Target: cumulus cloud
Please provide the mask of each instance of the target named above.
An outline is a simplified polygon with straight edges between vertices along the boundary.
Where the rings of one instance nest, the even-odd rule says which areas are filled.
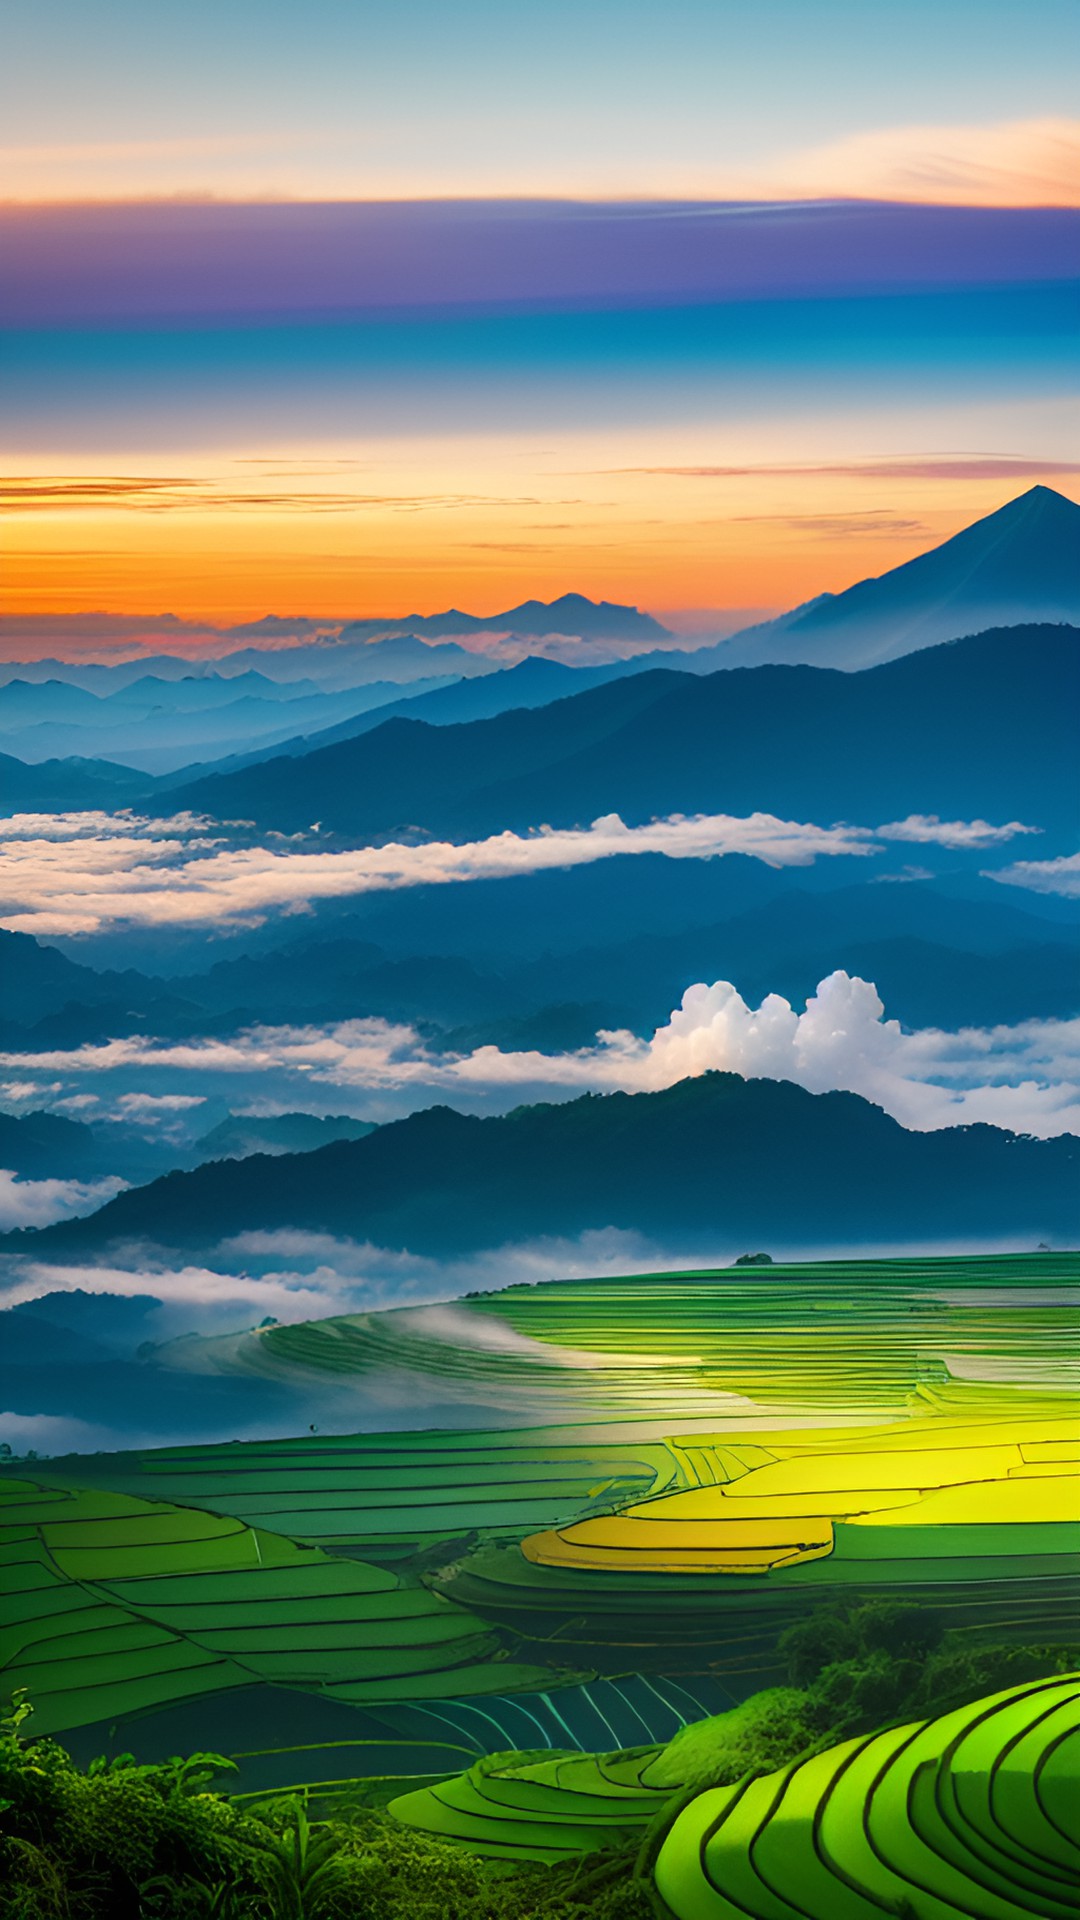
[[[541,829],[528,835],[506,832],[460,846],[445,842],[309,852],[254,846],[224,848],[204,834],[205,821],[182,827],[183,815],[163,822],[100,814],[45,816],[46,830],[32,834],[33,816],[19,816],[19,829],[0,857],[0,925],[41,935],[91,934],[107,926],[258,924],[273,909],[295,910],[313,901],[383,890],[499,878],[585,864],[618,855],[657,854],[672,858],[707,859],[740,852],[775,867],[804,866],[824,856],[865,855],[874,850],[868,829],[843,825],[825,828],[757,813],[747,817],[675,815],[640,827],[627,827],[616,813],[598,818],[586,829]]]
[[[63,1219],[93,1212],[125,1188],[128,1183],[117,1177],[110,1176],[87,1182],[59,1179],[26,1180],[9,1170],[0,1169],[0,1230],[43,1227]]]
[[[1004,884],[1016,886],[1040,893],[1060,894],[1069,897],[1080,897],[1080,853],[1043,861],[1018,861],[1007,867],[987,872],[983,876]]]
[[[434,1052],[412,1026],[373,1018],[320,1026],[252,1028],[227,1038],[161,1044],[139,1036],[35,1055],[0,1056],[0,1067],[18,1057],[27,1069],[78,1074],[115,1072],[193,1073],[203,1087],[207,1075],[261,1077],[303,1089],[309,1103],[313,1085],[349,1090],[390,1118],[435,1095],[472,1109],[501,1110],[524,1098],[567,1098],[586,1090],[652,1091],[713,1069],[797,1082],[812,1091],[850,1090],[872,1100],[908,1127],[922,1130],[980,1121],[1042,1136],[1080,1131],[1080,1021],[1044,1020],[986,1029],[905,1031],[887,1016],[873,984],[839,970],[821,982],[801,1013],[776,993],[752,1009],[730,982],[695,983],[669,1018],[648,1040],[627,1031],[601,1031],[591,1046],[559,1054],[485,1046],[460,1054]]]
[[[923,1131],[979,1121],[1043,1136],[1080,1131],[1080,1021],[1033,1021],[1010,1027],[905,1033],[897,1021],[888,1019],[874,985],[839,970],[822,982],[800,1015],[781,995],[769,995],[753,1010],[728,981],[690,987],[667,1024],[645,1042],[628,1033],[600,1034],[597,1047],[552,1058],[538,1054],[506,1054],[484,1047],[452,1066],[462,1080],[495,1083],[503,1076],[532,1084],[655,1090],[712,1069],[792,1081],[814,1092],[849,1090],[876,1102],[905,1126]]]

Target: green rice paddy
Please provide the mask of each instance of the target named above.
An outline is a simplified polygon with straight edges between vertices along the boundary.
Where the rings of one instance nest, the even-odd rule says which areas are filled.
[[[477,1763],[462,1774],[402,1794],[390,1802],[390,1812],[403,1823],[492,1859],[555,1861],[641,1840],[649,1826],[663,1835],[655,1867],[656,1885],[676,1920],[867,1920],[878,1914],[914,1914],[917,1920],[1021,1920],[1064,1920],[1075,1913],[1080,1853],[1080,1675],[1073,1674],[1007,1690],[935,1719],[904,1724],[817,1751],[774,1772],[750,1771],[726,1785],[695,1790],[684,1763],[693,1750],[686,1741],[604,1755],[504,1755]]]
[[[1076,1914],[1080,1845],[1080,1675],[1001,1693],[935,1720],[898,1727],[840,1745],[782,1770],[698,1794],[676,1820],[658,1856],[656,1884],[676,1920],[868,1920],[872,1915],[909,1913],[919,1920],[1020,1920],[1020,1915],[1059,1920]]]
[[[9,1602],[0,1641],[4,1689],[29,1688],[36,1732],[109,1729],[129,1748],[198,1708],[201,1745],[252,1755],[245,1783],[330,1782],[368,1772],[442,1774],[480,1763],[465,1785],[434,1787],[446,1819],[496,1818],[495,1801],[536,1813],[535,1858],[591,1825],[558,1794],[580,1791],[612,1833],[629,1831],[652,1806],[649,1779],[550,1756],[667,1741],[681,1721],[714,1713],[777,1679],[776,1638],[813,1605],[872,1596],[913,1599],[971,1638],[1036,1643],[1076,1637],[1080,1439],[1075,1394],[1080,1258],[1041,1253],[1024,1257],[827,1264],[516,1286],[435,1310],[413,1309],[261,1332],[208,1351],[205,1364],[324,1376],[355,1390],[358,1428],[371,1371],[405,1380],[417,1408],[451,1398],[506,1414],[469,1430],[353,1433],[16,1463],[0,1472],[0,1565]],[[280,1700],[280,1738],[243,1734],[269,1702]],[[535,1756],[491,1769],[490,1757],[511,1747]]]

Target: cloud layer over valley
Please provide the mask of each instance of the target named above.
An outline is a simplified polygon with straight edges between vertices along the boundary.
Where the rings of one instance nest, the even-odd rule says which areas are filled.
[[[89,1119],[130,1119],[135,1094],[150,1081],[156,1102],[176,1103],[193,1086],[238,1103],[257,1095],[283,1107],[351,1104],[365,1118],[388,1121],[438,1099],[467,1111],[503,1111],[525,1100],[561,1099],[589,1090],[655,1091],[713,1069],[794,1082],[813,1092],[848,1090],[872,1100],[905,1126],[921,1131],[979,1122],[1045,1137],[1080,1130],[1080,1020],[1030,1020],[1013,1026],[908,1032],[888,1017],[874,985],[839,969],[822,981],[802,1012],[773,992],[755,1009],[726,981],[693,984],[667,1022],[646,1039],[627,1031],[601,1031],[593,1045],[560,1053],[481,1046],[467,1052],[437,1052],[412,1025],[362,1018],[328,1025],[252,1027],[230,1036],[177,1043],[136,1036],[68,1049],[0,1053],[0,1068],[19,1072],[23,1105],[44,1097]]]
[[[933,816],[913,816],[876,828],[839,824],[824,827],[756,812],[748,816],[677,814],[632,828],[613,812],[582,828],[501,833],[461,845],[440,841],[328,850],[290,843],[231,845],[221,825],[235,834],[244,822],[217,823],[188,813],[158,820],[132,813],[15,814],[6,824],[0,859],[0,926],[47,937],[90,935],[113,927],[258,926],[271,912],[302,913],[314,902],[403,888],[509,877],[580,865],[627,854],[655,854],[674,859],[709,859],[741,853],[776,868],[806,866],[823,857],[872,855],[891,841],[965,849],[989,848],[1039,830],[1019,822],[942,821]]]
[[[116,1177],[106,1177],[89,1181],[49,1178],[37,1180],[20,1178],[10,1171],[0,1168],[0,1231],[41,1227],[62,1219],[86,1214],[105,1204],[126,1186],[126,1181]]]

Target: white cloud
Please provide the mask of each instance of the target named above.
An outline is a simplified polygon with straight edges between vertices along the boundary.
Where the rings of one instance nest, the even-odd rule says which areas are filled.
[[[143,1092],[130,1092],[118,1096],[116,1106],[124,1115],[151,1121],[162,1116],[186,1111],[205,1104],[206,1095],[154,1094]],[[83,1096],[88,1100],[96,1096]]]
[[[910,815],[903,820],[877,827],[877,837],[884,840],[922,844],[935,844],[952,849],[982,848],[1002,844],[1017,836],[1041,833],[1042,829],[1013,821],[997,827],[983,820],[942,822],[937,815]]]
[[[26,841],[52,841],[66,844],[74,840],[105,840],[115,837],[160,841],[163,836],[186,837],[196,834],[202,835],[217,823],[209,818],[186,811],[164,818],[155,818],[138,814],[131,809],[113,811],[91,810],[43,813],[18,813],[5,818],[3,831],[5,840]],[[220,842],[203,838],[198,844],[212,845]]]
[[[552,1058],[539,1054],[506,1054],[482,1047],[450,1068],[465,1082],[512,1080],[533,1086],[620,1087],[631,1091],[654,1090],[712,1069],[793,1081],[815,1092],[840,1089],[856,1092],[877,1103],[909,1129],[925,1130],[980,1121],[1041,1136],[1080,1131],[1080,1021],[1030,1021],[1014,1027],[905,1033],[897,1021],[887,1019],[875,986],[838,970],[821,983],[801,1015],[782,996],[768,995],[757,1010],[750,1008],[730,983],[695,984],[666,1024],[646,1042],[628,1033],[600,1034],[596,1047]]]
[[[37,1081],[19,1080],[0,1082],[0,1097],[13,1105],[22,1105],[52,1093],[60,1093],[63,1083],[55,1083],[50,1087],[43,1087]]]
[[[3,1296],[4,1306],[15,1306],[50,1292],[86,1291],[132,1298],[153,1297],[167,1306],[183,1306],[185,1325],[194,1311],[202,1321],[224,1317],[232,1324],[246,1324],[268,1315],[287,1322],[341,1310],[341,1288],[334,1276],[316,1275],[234,1273],[192,1266],[174,1270],[149,1265],[129,1269],[112,1267],[57,1267],[34,1263]]]
[[[111,926],[258,925],[272,912],[304,912],[312,902],[423,885],[453,884],[572,867],[616,856],[656,854],[675,859],[714,859],[731,853],[754,857],[773,867],[806,866],[823,857],[873,855],[889,840],[969,849],[990,846],[1039,830],[1014,821],[998,827],[982,820],[943,822],[932,816],[913,816],[875,830],[845,823],[826,827],[764,815],[677,815],[629,828],[616,813],[600,817],[586,828],[508,832],[460,845],[445,842],[306,851],[281,845],[232,845],[205,830],[216,823],[187,813],[159,820],[130,813],[90,813],[14,816],[0,854],[0,925],[42,936],[89,935]]]
[[[87,1182],[58,1179],[26,1180],[9,1170],[0,1169],[0,1231],[43,1227],[60,1220],[95,1211],[127,1186],[124,1180],[111,1176]]]
[[[160,1302],[160,1307],[140,1320],[138,1338],[164,1342],[195,1330],[204,1333],[252,1328],[269,1315],[284,1325],[319,1317],[396,1307],[425,1308],[458,1300],[468,1291],[488,1291],[561,1279],[607,1277],[729,1264],[747,1247],[725,1237],[672,1246],[632,1230],[607,1228],[567,1237],[553,1235],[444,1260],[327,1235],[284,1231],[236,1236],[215,1248],[212,1265],[174,1268],[138,1255],[127,1265],[74,1265],[19,1259],[8,1262],[0,1290],[0,1309],[29,1304],[45,1296],[73,1292]],[[815,1257],[814,1245],[772,1246],[768,1250],[794,1259]],[[494,1338],[469,1321],[471,1345],[496,1345]],[[851,1250],[884,1254],[902,1251],[891,1244]],[[994,1242],[979,1250],[1008,1250],[1010,1243]],[[457,1327],[443,1325],[443,1336],[452,1337]]]
[[[1060,894],[1069,897],[1080,897],[1080,853],[1044,861],[1018,861],[1007,867],[987,872],[982,876],[1005,884],[1026,888],[1034,892]]]
[[[585,864],[617,855],[658,854],[673,858],[708,859],[734,853],[752,856],[773,867],[808,866],[819,857],[873,853],[869,830],[845,825],[823,828],[756,812],[749,817],[676,815],[631,829],[615,813],[599,818],[586,829],[540,829],[532,834],[503,833],[460,846],[445,842],[309,852],[282,851],[260,846],[222,848],[206,838],[155,837],[154,830],[177,822],[141,822],[130,815],[118,831],[115,816],[88,815],[94,832],[65,836],[54,832],[55,821],[83,816],[48,816],[49,831],[34,838],[28,831],[1,850],[0,925],[41,935],[90,934],[112,925],[138,926],[257,924],[272,910],[304,910],[311,901],[410,887],[497,878]]]
[[[310,1105],[313,1086],[349,1090],[385,1118],[410,1110],[432,1095],[466,1106],[498,1111],[524,1098],[557,1098],[592,1089],[656,1090],[712,1069],[793,1081],[813,1091],[848,1089],[876,1102],[908,1128],[929,1129],[978,1121],[1044,1136],[1080,1130],[1080,1021],[1031,1021],[1008,1028],[906,1031],[887,1017],[874,985],[840,970],[823,980],[801,1014],[775,993],[752,1009],[728,981],[690,986],[668,1021],[646,1041],[627,1031],[601,1032],[591,1046],[556,1055],[486,1046],[458,1055],[432,1051],[412,1027],[375,1018],[325,1026],[255,1028],[224,1038],[164,1045],[138,1036],[72,1050],[0,1058],[0,1067],[20,1057],[25,1069],[69,1073],[194,1074],[202,1087],[208,1075],[258,1077],[298,1089]]]

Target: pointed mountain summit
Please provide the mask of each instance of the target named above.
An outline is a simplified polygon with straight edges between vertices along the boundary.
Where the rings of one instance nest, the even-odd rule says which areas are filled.
[[[1046,621],[1076,623],[1080,618],[1080,506],[1049,487],[1037,485],[995,512],[979,520],[939,546],[877,578],[865,580],[836,595],[826,595],[768,625],[738,635],[714,650],[718,664],[738,666],[772,663],[803,664],[857,670],[984,629]]]

